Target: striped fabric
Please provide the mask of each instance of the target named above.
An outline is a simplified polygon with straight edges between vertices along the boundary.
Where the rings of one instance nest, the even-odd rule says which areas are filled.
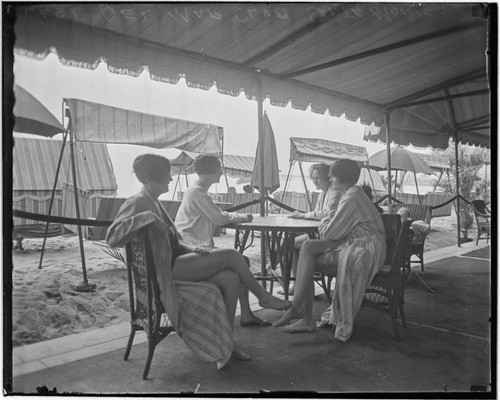
[[[14,138],[13,159],[13,190],[52,190],[61,149],[63,141],[57,140],[22,138]],[[93,143],[76,143],[75,151],[77,171],[77,184],[79,188],[87,190],[118,189],[110,157],[105,144]],[[60,191],[63,182],[72,182],[70,160],[70,148],[66,142],[57,188]]]
[[[234,178],[243,177],[252,177],[255,160],[255,158],[250,156],[244,156],[223,154],[222,162],[226,175]],[[193,160],[201,153],[195,153],[187,151],[182,151],[175,159],[171,160],[171,175],[186,174],[195,174]],[[219,158],[220,154],[218,154]]]
[[[20,138],[16,137],[13,152],[13,209],[48,215],[49,206],[62,144],[62,141],[53,139],[42,139]],[[83,197],[80,201],[80,206],[86,211],[80,216],[84,218],[96,217],[99,201],[104,196],[115,196],[117,187],[112,165],[106,145],[89,143],[76,143],[76,158],[78,187]],[[62,216],[75,217],[72,192],[68,198],[62,190],[72,182],[69,145],[66,144],[54,198],[51,214],[55,216]],[[15,217],[14,222],[15,227],[28,224],[41,224],[37,221]]]
[[[77,141],[84,142],[115,143],[143,145],[155,148],[175,148],[202,153],[220,153],[223,134],[223,129],[217,126],[190,121],[143,113],[78,99],[64,99],[70,110],[73,131]]]
[[[334,252],[338,252],[338,267],[330,311],[323,315],[323,320],[336,326],[335,338],[344,342],[348,341],[353,332],[354,319],[361,305],[364,293],[376,273],[383,267],[386,257],[386,248],[385,229],[380,215],[359,186],[353,185],[342,197],[337,211],[331,220],[323,222],[319,229],[321,238],[333,240],[343,240],[342,244],[334,250],[325,253],[325,258],[331,257]]]
[[[207,282],[197,282],[173,281],[171,273],[171,259],[172,251],[168,237],[168,229],[174,225],[170,218],[163,218],[160,203],[152,199],[143,191],[127,200],[120,209],[114,223],[110,226],[106,238],[107,243],[113,247],[120,247],[127,243],[133,234],[145,226],[151,226],[150,237],[154,260],[158,278],[163,306],[176,331],[190,349],[201,359],[208,362],[227,363],[230,359],[234,343],[232,330],[222,296],[218,288]]]

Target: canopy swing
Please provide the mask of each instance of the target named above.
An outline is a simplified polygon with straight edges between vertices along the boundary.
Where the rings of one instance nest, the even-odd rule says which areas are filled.
[[[368,156],[366,148],[358,146],[321,139],[303,138],[292,137],[290,140],[290,165],[281,199],[282,203],[286,193],[292,169],[297,162],[300,170],[308,211],[312,211],[311,197],[309,193],[302,165],[303,162],[311,162],[332,164],[335,161],[343,159],[350,159],[356,161],[364,167],[368,167]],[[359,183],[364,182],[368,178],[372,188],[378,190],[386,190],[378,174],[372,174],[370,170],[366,168],[362,168],[363,173],[360,177]]]

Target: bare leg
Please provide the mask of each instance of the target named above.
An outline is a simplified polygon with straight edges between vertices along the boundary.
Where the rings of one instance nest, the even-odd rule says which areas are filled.
[[[240,325],[243,326],[267,326],[271,325],[271,322],[263,320],[254,315],[250,308],[249,299],[249,293],[248,289],[241,285],[240,291],[239,298],[241,308]]]
[[[313,276],[315,271],[320,269],[316,262],[317,257],[323,254],[328,248],[335,249],[341,242],[327,240],[314,239],[310,240],[306,240],[302,245],[299,256],[295,289],[295,294],[293,300],[292,307],[277,321],[272,325],[277,326],[282,326],[288,324],[291,319],[303,318],[307,322],[312,319],[312,308],[314,296],[314,286]],[[328,271],[329,274],[335,274],[336,268]]]
[[[210,254],[204,255],[200,255],[196,253],[191,253],[179,256],[176,260],[173,267],[172,273],[174,280],[197,281],[207,280],[214,275],[224,270],[228,269],[236,272],[239,276],[240,282],[258,298],[261,307],[279,310],[287,310],[290,306],[290,302],[276,298],[269,293],[262,287],[251,273],[240,254],[236,250],[230,249],[215,249]]]
[[[292,259],[291,274],[292,278],[297,276],[297,266],[299,254],[299,252],[301,248],[303,242],[309,238],[310,237],[306,234],[302,234],[304,235],[297,236],[295,239],[294,243],[294,247]],[[289,295],[293,296],[294,294],[295,281],[291,281],[289,288]],[[284,294],[284,290],[281,290],[277,293]]]
[[[239,276],[234,272],[230,270],[224,270],[207,279],[207,281],[212,283],[218,287],[221,292],[225,304],[229,319],[232,330],[234,327],[234,321],[238,297],[239,291],[238,289],[240,285]]]
[[[267,326],[271,325],[271,322],[263,320],[254,315],[250,307],[249,300],[249,293],[247,287],[241,286],[239,298],[240,304],[241,315],[240,316],[240,326]],[[247,256],[242,255],[243,258],[248,268],[250,268],[250,261]]]

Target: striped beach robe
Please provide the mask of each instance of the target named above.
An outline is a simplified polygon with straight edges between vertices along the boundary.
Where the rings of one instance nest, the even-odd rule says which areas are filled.
[[[137,231],[146,226],[150,226],[150,235],[151,245],[161,296],[162,303],[175,330],[190,349],[201,359],[208,362],[216,362],[222,366],[229,361],[234,346],[233,331],[220,290],[213,284],[205,281],[199,282],[177,281],[172,279],[172,248],[169,238],[169,234],[181,239],[171,219],[159,201],[152,197],[143,189],[141,192],[128,199],[121,207],[113,223],[108,230],[106,241],[112,247],[123,247]]]
[[[335,338],[344,342],[348,341],[353,331],[353,322],[362,302],[364,293],[374,276],[384,266],[386,255],[386,248],[385,229],[380,215],[370,200],[358,185],[353,185],[341,198],[337,211],[331,220],[325,217],[319,229],[321,239],[341,240],[341,244],[336,249],[328,249],[325,253],[323,262],[331,262],[334,253],[338,252],[338,268],[331,306],[322,316],[322,321],[317,325],[322,326],[328,323],[336,326]]]

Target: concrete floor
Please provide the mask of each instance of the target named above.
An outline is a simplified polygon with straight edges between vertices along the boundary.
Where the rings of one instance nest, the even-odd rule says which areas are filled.
[[[56,389],[58,393],[99,394],[175,394],[186,393],[211,395],[233,393],[284,397],[333,393],[349,395],[372,393],[422,393],[467,392],[475,388],[496,392],[496,387],[489,384],[497,377],[491,377],[491,349],[489,320],[491,312],[491,278],[489,259],[464,257],[459,255],[485,246],[465,246],[447,254],[455,257],[433,261],[431,256],[426,263],[425,272],[420,274],[436,291],[432,294],[414,275],[408,283],[406,298],[407,329],[401,328],[402,341],[394,340],[391,322],[386,315],[378,314],[367,308],[362,308],[356,317],[354,334],[348,343],[335,342],[330,328],[323,328],[308,334],[285,334],[274,328],[242,328],[237,324],[235,335],[239,343],[253,358],[251,362],[231,361],[222,371],[217,371],[214,365],[200,362],[175,334],[170,336],[157,346],[148,380],[141,380],[147,349],[145,342],[134,345],[129,361],[123,361],[124,343],[99,354],[88,346],[91,356],[74,361],[61,362],[38,370],[15,373],[11,390],[15,393],[36,393],[38,388]],[[315,315],[319,316],[328,304],[323,296],[317,296],[315,303]],[[280,312],[262,310],[257,312],[260,317],[273,320],[281,316]],[[128,335],[128,328],[124,327],[123,335]]]

